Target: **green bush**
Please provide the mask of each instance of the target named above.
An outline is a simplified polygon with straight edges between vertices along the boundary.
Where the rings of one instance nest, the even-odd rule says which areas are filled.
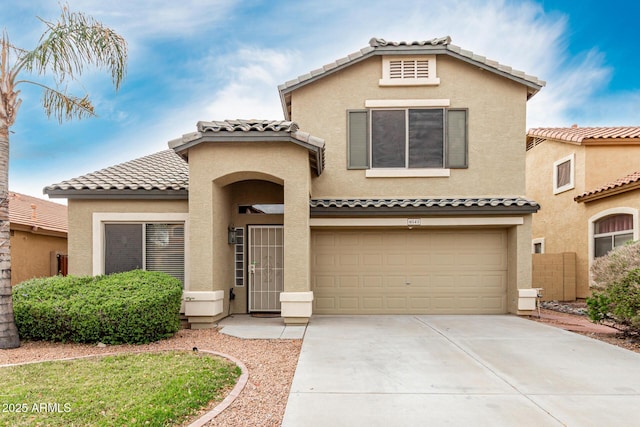
[[[588,315],[591,320],[598,323],[606,322],[611,323],[627,332],[636,334],[640,333],[640,268],[636,268],[627,272],[623,278],[608,284],[603,290],[595,291],[591,297],[587,299],[588,311]]]
[[[13,292],[14,313],[20,336],[24,339],[71,342],[116,344],[125,343],[147,343],[172,336],[180,327],[179,313],[182,294],[182,285],[180,281],[164,273],[137,270],[104,276],[92,277],[61,276],[28,280],[14,287]]]
[[[595,259],[591,267],[591,288],[595,290],[603,290],[612,284],[620,281],[625,278],[629,271],[640,267],[640,242],[631,242],[616,248],[611,251],[606,255]]]

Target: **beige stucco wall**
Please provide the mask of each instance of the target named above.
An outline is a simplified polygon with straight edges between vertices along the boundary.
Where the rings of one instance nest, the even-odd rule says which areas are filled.
[[[532,239],[544,239],[545,253],[576,252],[576,298],[584,298],[589,296],[589,218],[608,209],[624,207],[640,208],[640,198],[633,192],[587,203],[578,203],[573,200],[576,196],[622,177],[638,169],[640,153],[635,147],[626,146],[620,147],[581,146],[562,142],[546,141],[527,152],[527,196],[539,202],[542,209],[533,216]],[[553,162],[573,153],[575,154],[575,189],[553,195]]]
[[[12,235],[10,239],[11,251],[11,284],[14,285],[31,278],[52,276],[52,270],[51,253],[67,254],[67,241],[66,237],[60,237],[38,234],[21,230],[11,230]],[[56,269],[56,264],[54,264],[52,269]]]
[[[441,83],[435,86],[381,87],[378,83],[382,73],[382,57],[373,57],[292,92],[292,119],[300,124],[301,129],[324,139],[326,144],[326,164],[324,174],[312,180],[312,198],[413,197],[500,196],[525,194],[525,154],[523,138],[526,128],[526,87],[447,56],[437,56],[437,73]],[[450,169],[450,177],[426,178],[367,178],[365,170],[347,170],[347,110],[365,109],[365,100],[403,100],[407,99],[448,99],[450,108],[468,108],[469,169]],[[509,278],[508,305],[510,313],[517,311],[517,289],[531,287],[531,216],[525,216],[525,224],[509,229]]]
[[[189,244],[192,249],[188,264],[191,277],[189,287],[191,291],[206,290],[224,290],[227,296],[225,300],[225,313],[228,308],[228,289],[233,286],[233,246],[227,243],[227,230],[230,225],[239,226],[242,222],[235,213],[239,202],[244,199],[255,203],[263,188],[266,202],[276,198],[285,204],[285,216],[272,219],[276,221],[281,220],[284,225],[285,258],[284,291],[309,291],[309,196],[311,175],[307,150],[290,142],[216,142],[197,145],[189,150],[190,188],[189,210],[191,230]],[[256,187],[253,195],[245,186],[236,184],[246,180],[259,180],[271,182],[282,188],[282,196],[278,196],[273,186],[266,185]],[[241,301],[237,301],[233,307],[240,312]]]
[[[622,177],[640,170],[640,145],[619,145],[615,146],[607,145],[605,146],[587,146],[585,152],[585,168],[588,172],[585,178],[585,184],[586,190],[591,190],[614,181]]]
[[[509,228],[507,233],[508,249],[508,277],[507,300],[508,311],[516,314],[518,305],[518,289],[524,289],[531,288],[532,282],[532,264],[530,244],[532,220],[531,216],[524,216],[524,224],[514,227]]]
[[[302,130],[326,139],[326,168],[323,175],[313,180],[312,194],[313,198],[334,197],[392,197],[439,196],[523,195],[525,191],[523,136],[525,132],[526,90],[524,86],[449,57],[437,56],[437,72],[441,82],[438,86],[380,87],[377,83],[381,76],[382,57],[373,57],[297,90],[292,95],[292,120],[298,122]],[[364,170],[346,170],[346,140],[347,110],[365,108],[364,101],[370,99],[450,99],[450,107],[468,108],[469,169],[452,169],[449,178],[366,178]]]
[[[93,275],[93,243],[92,216],[93,212],[128,213],[188,213],[188,202],[184,200],[167,201],[159,200],[130,200],[77,200],[69,199],[68,204],[68,223],[69,231],[68,240],[69,262],[69,274],[76,275]]]

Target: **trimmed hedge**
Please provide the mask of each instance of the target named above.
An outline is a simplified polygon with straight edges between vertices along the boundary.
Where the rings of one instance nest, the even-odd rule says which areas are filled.
[[[70,342],[118,344],[125,343],[148,343],[172,336],[180,327],[179,313],[182,295],[182,282],[164,273],[136,270],[128,272],[96,277],[86,276],[49,277],[29,280],[13,287],[13,304],[16,323],[21,339]]]

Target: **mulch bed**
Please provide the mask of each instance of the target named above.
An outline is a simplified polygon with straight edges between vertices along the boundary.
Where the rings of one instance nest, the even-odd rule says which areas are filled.
[[[541,308],[541,318],[536,313],[530,317],[531,320],[551,325],[617,346],[635,352],[640,353],[640,340],[636,337],[629,337],[622,332],[604,325],[599,325],[592,323],[584,314],[574,314],[582,311],[587,306],[582,300],[577,302],[544,304],[543,307],[552,307],[553,309],[545,308]]]

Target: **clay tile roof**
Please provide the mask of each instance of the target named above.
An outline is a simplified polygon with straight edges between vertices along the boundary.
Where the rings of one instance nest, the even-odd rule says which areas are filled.
[[[315,70],[288,81],[278,86],[285,117],[290,118],[290,107],[288,98],[291,91],[358,62],[375,55],[405,54],[409,55],[422,54],[441,54],[448,55],[524,84],[528,87],[528,97],[535,95],[546,83],[546,82],[528,74],[469,51],[452,44],[449,36],[426,40],[393,42],[380,38],[371,38],[368,46]]]
[[[583,202],[598,199],[613,194],[615,194],[640,187],[639,185],[631,185],[634,184],[640,184],[640,171],[638,171],[633,173],[597,188],[578,195],[574,200],[578,202]]]
[[[310,206],[313,213],[319,213],[325,210],[334,210],[343,209],[352,213],[377,210],[404,209],[428,212],[441,210],[462,212],[466,210],[474,211],[481,210],[499,210],[504,212],[518,210],[525,212],[536,212],[539,208],[538,202],[520,197],[466,197],[464,198],[422,198],[400,199],[310,199]]]
[[[296,132],[299,128],[296,122],[289,121],[267,120],[248,120],[238,119],[236,120],[212,121],[201,121],[197,123],[198,132],[242,132],[257,131],[261,132],[268,131],[272,131],[277,132],[282,131],[292,133]]]
[[[527,138],[545,138],[576,143],[581,143],[587,140],[618,139],[627,139],[640,138],[640,127],[633,127],[580,127],[558,128],[537,128],[529,129],[527,133]]]
[[[285,135],[291,141],[309,150],[309,158],[312,166],[318,175],[322,173],[324,166],[325,143],[323,139],[314,136],[306,132],[299,130],[299,126],[296,122],[283,120],[253,120],[238,119],[234,120],[212,121],[198,121],[197,126],[197,131],[185,134],[168,142],[169,147],[186,159],[188,149],[206,140],[211,141],[219,140],[225,142],[236,140],[248,141],[253,140],[279,140]]]
[[[36,227],[47,230],[66,233],[68,229],[67,216],[67,206],[42,199],[14,192],[9,192],[9,215],[11,224],[18,224],[30,227]]]
[[[71,195],[78,192],[98,194],[105,191],[116,192],[120,191],[145,193],[149,191],[170,192],[186,192],[188,188],[188,167],[185,161],[172,150],[166,150],[109,167],[46,187],[44,191],[51,196],[56,197]]]

